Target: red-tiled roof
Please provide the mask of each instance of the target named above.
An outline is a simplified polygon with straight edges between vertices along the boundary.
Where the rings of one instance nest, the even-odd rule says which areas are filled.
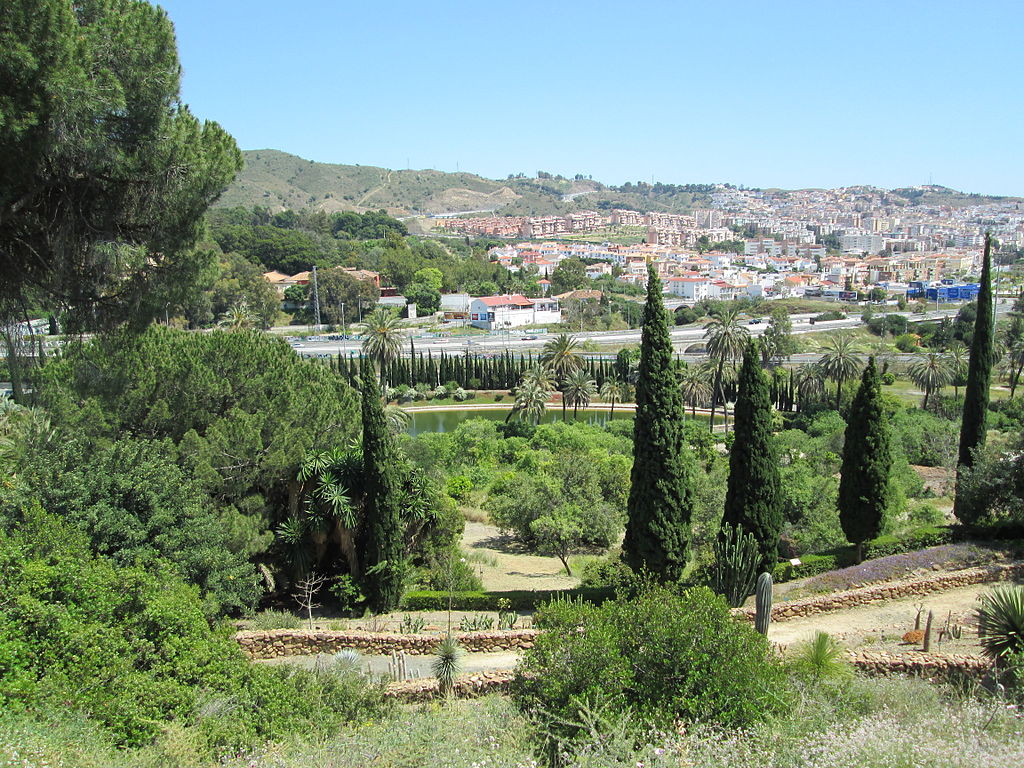
[[[486,297],[481,297],[479,300],[483,302],[486,306],[492,307],[505,306],[519,306],[524,307],[533,305],[533,300],[521,295],[513,295]]]

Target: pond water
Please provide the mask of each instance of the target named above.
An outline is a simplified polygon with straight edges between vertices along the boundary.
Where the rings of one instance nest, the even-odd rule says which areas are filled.
[[[442,411],[416,412],[410,413],[410,421],[406,431],[413,437],[422,432],[445,432],[454,430],[464,421],[474,418],[480,418],[496,421],[504,421],[509,413],[508,409],[455,409]],[[609,420],[609,411],[605,409],[584,409],[580,408],[575,419],[570,408],[567,412],[566,417],[568,421],[603,426]],[[560,406],[547,409],[542,419],[542,423],[550,423],[563,420]],[[613,420],[633,420],[633,412],[616,408]],[[695,419],[707,424],[709,416],[705,414],[697,414]],[[691,420],[691,415],[687,413],[686,418]]]

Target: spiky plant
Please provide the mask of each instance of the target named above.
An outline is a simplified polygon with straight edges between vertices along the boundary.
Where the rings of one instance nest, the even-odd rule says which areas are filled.
[[[739,607],[754,590],[760,558],[759,546],[755,537],[738,526],[724,526],[715,545],[715,562],[713,567],[711,589],[722,596],[731,607]]]
[[[1024,585],[1000,585],[981,597],[979,606],[977,610],[979,638],[984,652],[998,664],[1008,661],[1011,656],[1024,652]]]
[[[456,638],[449,633],[438,647],[437,658],[433,663],[432,671],[438,682],[439,695],[443,698],[450,696],[454,688],[455,680],[462,668],[461,659],[463,652]]]
[[[832,679],[841,679],[852,675],[852,667],[842,658],[843,646],[828,633],[818,631],[812,639],[803,643],[798,647],[789,661],[789,666],[795,675],[813,682]]]

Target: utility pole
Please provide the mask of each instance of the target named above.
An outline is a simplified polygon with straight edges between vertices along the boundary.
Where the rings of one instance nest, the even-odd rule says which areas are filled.
[[[343,335],[347,336],[347,326],[345,318],[345,302],[340,302],[341,313],[341,317],[343,328]]]
[[[312,271],[313,297],[314,308],[315,330],[316,334],[320,332],[321,320],[316,266],[313,266]]]

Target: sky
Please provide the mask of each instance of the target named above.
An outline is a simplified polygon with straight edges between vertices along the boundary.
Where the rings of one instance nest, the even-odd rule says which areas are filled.
[[[889,188],[934,183],[969,192],[1024,196],[1024,4],[1011,0],[788,1],[542,2],[353,2],[337,0],[162,0],[176,30],[183,72],[182,98],[199,117],[217,121],[233,134],[242,149],[277,149],[320,162],[471,172],[492,178],[541,170],[571,177],[579,172],[609,184],[652,179],[668,183],[729,183],[754,187],[806,188],[868,184]]]

